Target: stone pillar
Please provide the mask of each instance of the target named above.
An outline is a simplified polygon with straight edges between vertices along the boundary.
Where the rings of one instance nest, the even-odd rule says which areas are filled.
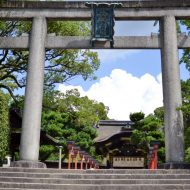
[[[62,167],[62,162],[61,164],[62,160],[62,152],[63,146],[59,146],[59,169],[63,168]]]
[[[181,88],[180,77],[179,66],[178,49],[177,40],[176,21],[174,16],[166,16],[161,19],[161,37],[162,47],[161,51],[162,61],[162,72],[163,88],[164,110],[165,113],[164,118],[165,136],[166,158],[166,163],[174,164],[177,163],[182,163],[184,160],[184,147],[183,116],[181,111],[176,109],[182,105]]]
[[[33,18],[32,27],[30,38],[29,57],[27,73],[27,81],[25,93],[24,112],[23,111],[22,129],[20,149],[20,160],[30,162],[38,162],[39,152],[40,137],[41,119],[42,106],[43,90],[44,75],[45,53],[45,42],[47,31],[47,26],[46,19],[41,17],[37,18]]]

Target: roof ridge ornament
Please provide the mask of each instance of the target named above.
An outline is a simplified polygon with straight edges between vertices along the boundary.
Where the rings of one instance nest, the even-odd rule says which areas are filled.
[[[114,8],[117,7],[122,7],[122,3],[118,3],[98,2],[88,2],[84,4],[88,7],[91,7],[92,11],[92,19],[91,21],[92,25],[91,36],[92,34],[91,41],[92,47],[94,47],[96,42],[103,43],[107,42],[108,40],[110,43],[110,47],[113,48],[114,46],[114,38],[113,40],[114,32],[115,18],[114,12]]]

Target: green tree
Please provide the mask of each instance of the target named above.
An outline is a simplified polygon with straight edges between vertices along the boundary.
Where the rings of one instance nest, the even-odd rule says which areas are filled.
[[[186,156],[186,161],[190,162],[190,137],[189,139],[190,135],[190,79],[189,79],[185,81],[183,81],[181,82],[182,92],[183,104],[181,108],[183,112],[184,120],[184,128],[185,144],[186,155],[185,158]]]
[[[70,140],[75,141],[77,145],[78,145],[84,150],[90,153],[91,155],[95,155],[95,151],[93,145],[95,137],[97,136],[95,128],[93,126],[101,119],[108,119],[107,114],[108,110],[103,103],[99,103],[93,100],[91,100],[87,97],[81,97],[79,92],[75,89],[66,92],[66,94],[55,91],[47,93],[50,95],[44,98],[44,103],[48,102],[48,106],[45,106],[42,116],[42,128],[45,132],[61,142],[64,148],[65,153],[66,151],[66,141]],[[40,150],[41,154],[41,159],[54,159],[58,157],[54,155],[58,152],[56,148],[48,145],[46,146],[42,146]]]
[[[138,146],[144,150],[146,154],[148,154],[150,142],[154,140],[158,140],[160,142],[159,149],[158,153],[160,161],[164,161],[164,141],[163,122],[162,117],[160,117],[162,108],[159,108],[155,110],[154,114],[151,114],[146,117],[145,117],[144,113],[140,112],[138,112],[130,114],[130,120],[134,122],[133,128],[134,128],[133,134],[132,134],[131,138],[131,142],[138,145]]]
[[[186,68],[189,72],[190,70],[190,49],[184,49],[183,52],[182,59],[181,57],[180,63],[185,63]],[[181,24],[186,27],[187,32],[189,33],[190,31],[190,20],[181,20],[180,23]]]
[[[95,151],[93,146],[96,135],[96,131],[94,127],[99,120],[109,119],[107,118],[108,109],[103,103],[90,100],[87,96],[81,97],[79,92],[75,89],[63,93],[53,90],[45,90],[43,100],[42,123],[42,130],[57,140],[62,144],[64,148],[64,152],[66,152],[66,141],[71,140],[75,141],[82,149],[88,151],[91,155],[95,155]],[[58,148],[54,146],[50,145],[42,145],[40,148],[40,159],[44,160],[48,159],[53,160],[57,159]],[[23,111],[23,103],[24,97],[19,96],[17,99],[17,102],[12,101],[11,108],[18,108]]]
[[[8,99],[6,95],[1,91],[0,92],[0,165],[1,165],[3,160],[4,160],[5,157],[8,152],[9,142],[9,135],[8,118]]]
[[[45,58],[46,62],[45,67],[45,88],[54,88],[56,84],[65,82],[77,76],[82,76],[84,80],[91,79],[95,79],[94,71],[99,68],[99,62],[98,58],[97,53],[93,52],[89,50],[60,50],[54,49],[48,50],[47,48]],[[25,87],[26,81],[26,76],[28,59],[29,51],[24,51],[10,50],[0,50],[0,88],[5,89],[10,93],[12,97],[16,100],[14,93],[14,89],[21,88]],[[90,32],[90,27],[88,22],[82,22],[56,21],[48,22],[48,33],[55,33],[55,35],[66,36],[87,36]],[[24,33],[29,33],[31,29],[31,22],[18,22],[6,21],[8,22],[0,21],[0,36],[20,36]]]

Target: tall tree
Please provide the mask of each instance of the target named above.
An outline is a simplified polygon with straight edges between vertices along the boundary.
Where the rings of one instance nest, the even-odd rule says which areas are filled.
[[[6,95],[1,91],[0,92],[0,165],[1,165],[3,160],[4,160],[5,157],[8,152],[9,142],[9,135],[8,118],[8,99]]]
[[[162,162],[164,161],[164,141],[163,122],[162,116],[163,114],[163,108],[157,108],[154,113],[155,114],[151,114],[146,117],[145,117],[144,113],[140,112],[138,112],[130,114],[130,120],[134,122],[134,126],[133,124],[134,130],[131,139],[132,143],[136,144],[144,150],[146,154],[148,154],[149,148],[149,146],[152,140],[157,140],[160,142],[158,154],[159,156],[159,161]]]
[[[181,82],[182,90],[183,104],[181,108],[183,112],[184,120],[184,131],[185,141],[186,157],[186,161],[190,162],[190,137],[189,139],[190,135],[190,79],[189,79],[185,81],[183,81]]]
[[[91,79],[95,78],[94,72],[99,68],[99,62],[98,58],[97,53],[93,52],[89,50],[66,50],[64,49],[60,50],[54,49],[46,50],[45,63],[45,87],[50,88],[54,88],[56,84],[65,82],[77,76],[82,76],[84,80]],[[10,50],[6,49],[0,51],[0,88],[8,90],[8,91],[15,100],[14,89],[21,88],[25,87],[26,81],[26,76],[29,51],[24,51]],[[66,36],[85,36],[89,34],[90,30],[90,26],[88,22],[77,22],[59,21],[55,22],[51,21],[52,22],[48,22],[48,33],[54,33],[55,35]],[[20,36],[24,33],[29,34],[31,29],[31,22],[18,22],[6,21],[8,22],[0,21],[0,37],[13,36]]]
[[[108,119],[107,115],[108,109],[103,103],[90,100],[87,96],[81,97],[80,93],[75,89],[63,93],[53,90],[46,90],[44,94],[43,102],[42,123],[42,130],[60,142],[63,146],[63,153],[66,153],[66,141],[71,140],[76,142],[82,149],[88,151],[91,155],[95,155],[95,151],[93,146],[94,140],[96,136],[96,131],[94,127],[99,120],[103,119]],[[50,145],[42,145],[40,148],[40,159],[44,161],[45,159],[53,160],[57,159],[58,148],[54,146]],[[17,102],[12,103],[11,107],[16,107],[22,110],[23,108],[23,101],[24,97],[19,97]]]
[[[77,145],[79,145],[82,149],[87,151],[93,155],[95,155],[95,151],[93,146],[94,140],[97,134],[95,129],[93,126],[101,119],[108,119],[107,114],[108,110],[103,103],[99,103],[93,100],[91,100],[87,97],[81,97],[79,92],[75,89],[66,92],[66,94],[54,91],[53,93],[53,97],[51,96],[44,98],[44,103],[49,102],[47,109],[47,105],[44,109],[42,117],[42,129],[55,138],[61,142],[64,147],[64,151],[66,148],[66,141],[71,140],[75,141]],[[40,148],[43,156],[47,155],[46,160],[49,155],[49,159],[54,159],[54,156],[57,150],[51,146],[44,146]],[[49,100],[53,100],[50,102]]]
[[[190,70],[190,49],[184,49],[183,52],[182,59],[181,57],[180,63],[185,63],[186,68],[189,72]],[[181,24],[186,27],[187,32],[190,33],[190,20],[181,20],[180,23]]]

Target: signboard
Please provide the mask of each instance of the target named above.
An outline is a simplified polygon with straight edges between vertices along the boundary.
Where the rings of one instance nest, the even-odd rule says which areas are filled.
[[[112,33],[113,27],[113,12],[113,8],[102,8],[96,7],[94,10],[95,18],[94,22],[95,32],[95,38],[105,38],[109,39],[113,37],[113,31]]]
[[[113,160],[113,167],[133,167],[131,168],[140,167],[144,167],[144,158],[142,157],[123,157],[125,156],[121,157],[123,156],[118,157],[120,156],[116,157],[114,155]]]

